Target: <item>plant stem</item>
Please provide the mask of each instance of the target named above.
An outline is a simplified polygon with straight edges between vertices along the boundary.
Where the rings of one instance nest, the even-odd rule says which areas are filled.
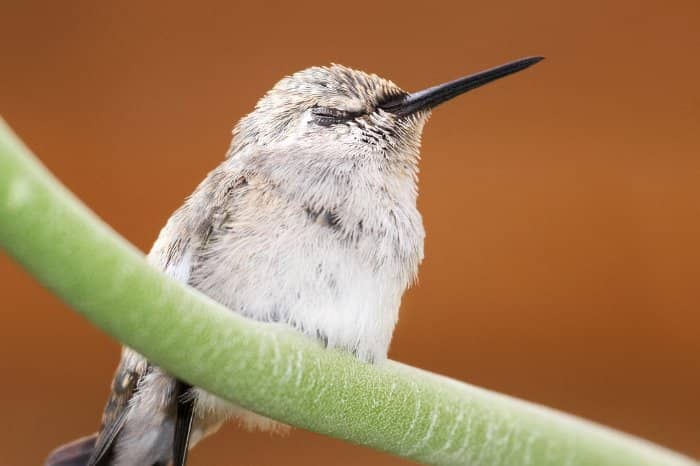
[[[434,465],[641,466],[699,465],[693,460],[663,448],[571,416],[390,361],[376,365],[362,364],[346,353],[327,349],[283,326],[258,323],[235,314],[201,294],[169,278],[146,263],[142,254],[96,217],[39,163],[0,119],[0,245],[42,283],[97,326],[178,377],[247,408],[292,425]]]

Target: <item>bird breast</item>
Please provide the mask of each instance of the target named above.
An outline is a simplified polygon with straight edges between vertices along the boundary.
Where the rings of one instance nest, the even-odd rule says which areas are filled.
[[[347,349],[363,360],[371,361],[385,358],[396,321],[402,294],[415,276],[423,251],[423,227],[414,204],[394,205],[383,200],[366,199],[373,205],[354,208],[351,202],[329,208],[287,196],[271,187],[267,181],[248,175],[245,188],[229,199],[229,213],[212,240],[208,242],[198,265],[195,257],[190,283],[214,299],[235,311],[258,320],[285,323],[306,334],[320,339],[329,346]]]

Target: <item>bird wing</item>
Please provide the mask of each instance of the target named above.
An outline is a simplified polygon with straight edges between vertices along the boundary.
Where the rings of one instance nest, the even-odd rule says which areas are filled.
[[[230,195],[239,188],[248,184],[243,176],[231,176],[229,171],[219,168],[210,173],[206,180],[200,185],[182,207],[173,214],[161,232],[148,256],[148,260],[176,280],[196,286],[190,279],[190,273],[195,259],[202,254],[210,240],[221,228],[228,217]],[[140,379],[151,370],[152,366],[144,359],[129,349],[125,347],[120,364],[115,373],[110,396],[104,410],[101,427],[97,437],[93,453],[87,466],[109,466],[112,457],[115,440],[123,427],[130,409],[130,400],[137,391]],[[177,415],[174,442],[174,455],[181,464],[185,462],[194,407],[192,398],[185,393],[190,386],[179,380],[177,386],[183,389],[174,398]]]
[[[175,230],[160,236],[175,238],[160,254],[161,258],[165,258],[164,269],[176,278],[194,287],[199,286],[191,269],[200,266],[210,257],[207,251],[211,241],[223,232],[233,207],[231,200],[233,195],[239,195],[242,187],[248,184],[244,176],[232,176],[229,170],[215,169],[197,189],[180,211],[175,214],[170,227]],[[173,441],[173,466],[185,466],[195,409],[195,400],[189,393],[192,386],[183,381],[178,380],[175,388],[176,418]],[[160,246],[156,243],[154,250],[159,250]]]
[[[173,455],[172,466],[185,466],[187,459],[190,437],[195,411],[195,399],[190,393],[192,386],[184,382],[178,380],[175,387],[176,405],[176,419],[173,440]]]
[[[107,466],[110,461],[114,440],[124,424],[129,411],[129,403],[136,390],[140,379],[149,369],[149,364],[134,354],[131,350],[125,349],[122,354],[122,358],[114,376],[111,386],[111,392],[103,413],[101,425],[95,444],[94,450],[86,466]]]

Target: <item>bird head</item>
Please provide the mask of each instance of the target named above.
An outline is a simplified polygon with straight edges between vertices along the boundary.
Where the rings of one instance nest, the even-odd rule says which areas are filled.
[[[263,164],[288,173],[307,173],[311,176],[332,178],[334,174],[350,177],[359,173],[397,174],[401,177],[415,179],[419,156],[421,134],[426,120],[435,107],[466,92],[498,79],[522,70],[540,61],[541,56],[522,59],[410,94],[387,79],[343,66],[312,67],[283,78],[259,100],[253,112],[242,118],[234,130],[234,137],[229,155],[233,156],[242,152],[265,154]]]

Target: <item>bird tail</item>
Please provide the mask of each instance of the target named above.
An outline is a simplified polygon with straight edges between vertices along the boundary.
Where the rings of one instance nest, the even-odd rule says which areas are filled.
[[[92,435],[80,438],[69,443],[60,446],[50,453],[45,463],[45,466],[87,466],[91,455],[95,446],[97,434]]]

